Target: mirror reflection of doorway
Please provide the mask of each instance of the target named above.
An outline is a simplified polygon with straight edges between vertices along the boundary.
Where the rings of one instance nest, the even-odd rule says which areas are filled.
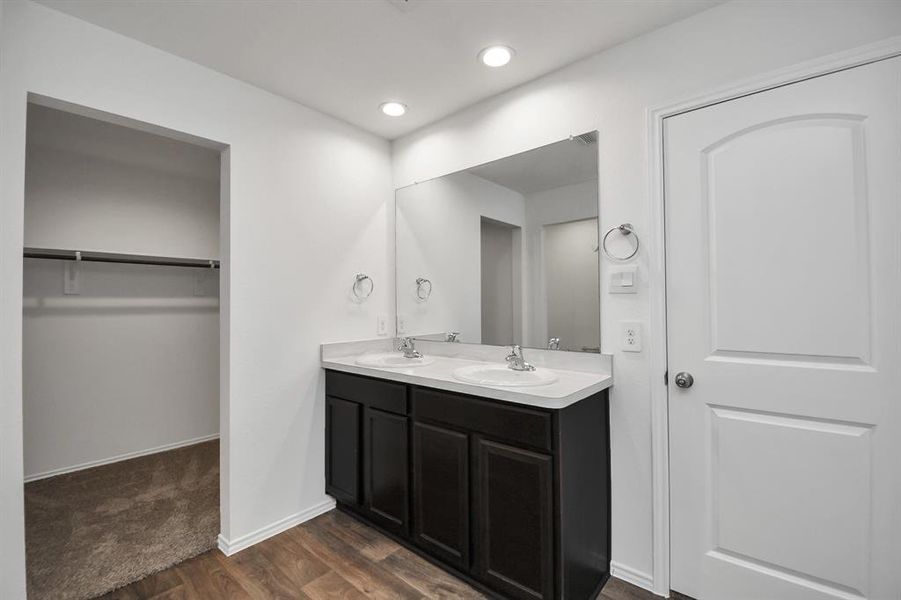
[[[521,228],[483,217],[481,221],[481,343],[495,345],[508,345],[521,342],[521,316],[519,312],[521,289]]]
[[[559,339],[559,350],[599,352],[597,332],[599,328],[599,280],[597,255],[598,241],[598,218],[587,219],[543,226],[542,246],[544,281],[547,311],[547,326],[548,338]]]
[[[591,132],[397,190],[396,201],[396,246],[397,312],[405,334],[427,339],[491,345],[519,344],[524,347],[598,352],[600,346],[597,233],[586,231],[589,223],[597,223],[599,205],[597,132]],[[549,331],[543,243],[546,226],[575,227],[594,241],[587,252],[575,257],[574,272],[551,273],[555,289],[567,288],[579,301],[574,315],[569,313],[574,297],[562,304],[554,293],[552,311],[563,319],[574,317],[576,321]],[[435,292],[426,302],[416,296],[414,282],[425,275],[435,284]],[[580,290],[594,288],[591,304]],[[560,268],[566,252],[553,253]],[[558,275],[568,282],[555,283]],[[586,336],[593,329],[592,340]],[[559,346],[554,338],[562,338]]]

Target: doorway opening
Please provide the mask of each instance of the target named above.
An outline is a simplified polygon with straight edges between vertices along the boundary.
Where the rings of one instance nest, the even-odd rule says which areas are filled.
[[[521,343],[522,335],[522,319],[519,308],[522,304],[521,297],[521,227],[486,218],[481,216],[481,343],[492,345],[508,345]]]
[[[227,214],[227,149],[223,146],[42,97],[30,97],[27,116],[23,280],[23,436],[27,584],[29,598],[92,598],[215,547],[220,530],[220,357],[221,353],[220,274],[226,265],[220,241],[221,213]]]
[[[543,225],[541,246],[543,262],[542,270],[547,319],[547,337],[555,341],[556,349],[573,351],[600,352],[597,335],[600,325],[598,254],[598,218],[587,219]]]

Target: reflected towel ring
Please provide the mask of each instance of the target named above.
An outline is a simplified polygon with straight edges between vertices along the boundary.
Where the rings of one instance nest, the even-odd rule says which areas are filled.
[[[610,228],[605,234],[602,241],[602,245],[605,255],[612,260],[623,261],[633,258],[638,252],[640,245],[640,241],[631,223],[624,223],[618,226]],[[617,231],[624,236],[633,236],[635,241],[635,246],[631,253],[625,256],[618,256],[611,253],[607,247],[608,238],[613,231]]]
[[[360,301],[364,301],[371,295],[374,290],[374,282],[367,274],[359,273],[355,275],[354,282],[352,286],[352,292],[355,298],[356,298]]]
[[[430,280],[419,276],[416,280],[416,294],[417,298],[421,301],[426,301],[430,296],[432,292],[432,284]]]

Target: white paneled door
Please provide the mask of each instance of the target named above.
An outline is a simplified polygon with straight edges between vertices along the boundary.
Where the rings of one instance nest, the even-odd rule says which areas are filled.
[[[701,600],[803,600],[852,599],[901,600],[901,102],[901,58],[894,58],[791,84],[666,119],[664,128],[666,221],[671,505],[671,588]]]

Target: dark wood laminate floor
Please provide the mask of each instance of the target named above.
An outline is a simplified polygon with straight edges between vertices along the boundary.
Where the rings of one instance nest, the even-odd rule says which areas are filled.
[[[213,550],[104,596],[104,600],[182,600],[209,599],[362,600],[483,599],[483,595],[464,582],[450,575],[373,529],[338,511],[332,511],[229,557]],[[602,600],[649,600],[657,597],[646,591],[612,578],[598,598]]]

